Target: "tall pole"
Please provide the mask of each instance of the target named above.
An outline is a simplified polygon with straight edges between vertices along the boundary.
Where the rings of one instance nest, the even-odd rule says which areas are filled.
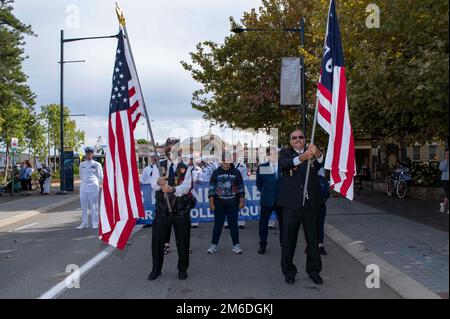
[[[308,187],[309,179],[311,164],[311,159],[309,159],[308,162],[307,170],[305,180],[302,205],[304,208],[308,193],[307,189]],[[312,127],[311,144],[314,144],[315,132],[317,120],[318,106],[318,99],[316,95],[316,102],[315,109],[313,126]],[[306,139],[306,134],[305,137]]]
[[[60,192],[57,194],[68,194],[65,190],[64,177],[64,102],[63,98],[64,82],[64,30],[61,30],[61,44],[60,42],[61,47],[60,70],[60,159],[59,163],[60,173]]]
[[[305,77],[305,67],[304,58],[302,54],[300,58],[301,70],[301,92],[302,100],[301,98],[302,106],[302,130],[304,135],[306,136],[306,91],[305,86],[306,88]],[[300,23],[300,44],[301,48],[304,48],[304,18],[301,18]]]

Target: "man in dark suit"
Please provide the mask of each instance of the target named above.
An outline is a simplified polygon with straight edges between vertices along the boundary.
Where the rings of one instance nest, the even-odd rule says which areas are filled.
[[[281,172],[278,163],[278,150],[274,147],[269,149],[269,161],[260,165],[257,170],[256,177],[256,185],[258,190],[261,194],[260,201],[260,215],[259,228],[260,246],[258,250],[258,254],[264,254],[266,250],[268,234],[268,225],[272,212],[275,211],[280,227],[280,246],[282,242],[283,227],[282,229],[282,208],[276,204],[281,184]]]
[[[306,148],[306,142],[304,133],[298,129],[290,133],[290,147],[281,150],[279,156],[279,164],[282,171],[282,182],[278,199],[277,204],[283,208],[283,240],[281,262],[282,271],[288,284],[294,284],[297,271],[296,267],[293,263],[294,256],[298,238],[298,232],[302,222],[308,248],[307,254],[306,271],[315,284],[322,284],[322,279],[319,274],[322,268],[321,256],[319,251],[317,229],[320,208],[323,202],[317,171],[318,164],[323,162],[324,158],[321,152],[315,145],[311,144]],[[313,160],[312,161],[307,188],[307,198],[303,207],[303,197],[307,168],[309,159]]]

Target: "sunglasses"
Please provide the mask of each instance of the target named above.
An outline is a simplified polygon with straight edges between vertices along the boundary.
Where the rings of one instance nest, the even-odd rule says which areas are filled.
[[[302,135],[298,135],[300,136],[292,136],[291,139],[293,140],[302,139],[305,137]]]

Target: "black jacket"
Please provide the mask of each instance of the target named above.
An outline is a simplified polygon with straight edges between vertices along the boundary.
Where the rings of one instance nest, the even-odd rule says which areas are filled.
[[[298,209],[302,207],[303,195],[305,181],[308,161],[304,161],[298,166],[294,166],[293,159],[299,155],[293,148],[283,148],[279,154],[279,163],[282,174],[282,181],[277,203],[279,206],[291,209]],[[318,209],[324,201],[321,192],[320,184],[318,178],[318,171],[322,165],[318,163],[316,159],[314,159],[310,170],[308,188],[308,196],[309,200],[306,201],[306,206]]]
[[[168,214],[168,207],[162,189],[155,192],[156,206],[154,210],[160,214]],[[189,167],[184,163],[180,162],[177,166],[175,173],[175,185],[170,186],[176,186],[180,185],[183,181],[187,171]],[[182,208],[183,208],[178,197],[173,194],[168,194],[169,201],[174,212]],[[160,162],[160,167],[162,172],[160,172],[162,177],[165,177],[166,173],[168,169],[168,160],[164,160]]]

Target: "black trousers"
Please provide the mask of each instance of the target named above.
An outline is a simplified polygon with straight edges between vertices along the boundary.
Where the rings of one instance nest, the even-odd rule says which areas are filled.
[[[26,179],[20,179],[21,187],[22,191],[27,191],[28,189],[28,180]]]
[[[267,246],[268,230],[268,225],[272,212],[275,211],[279,224],[280,228],[279,233],[279,240],[281,245],[283,241],[283,208],[275,205],[276,206],[268,207],[261,206],[261,210],[259,224],[259,228],[260,246],[265,247]]]
[[[315,272],[318,273],[322,270],[322,264],[318,244],[318,236],[317,232],[318,228],[319,209],[314,209],[307,206],[307,207],[295,210],[286,208],[283,211],[283,238],[281,260],[281,266],[283,274],[287,277],[294,277],[297,273],[297,269],[293,262],[296,247],[298,239],[298,234],[302,222],[308,247],[306,265],[306,272],[310,274]]]
[[[189,264],[190,231],[191,219],[189,212],[178,216],[176,211],[169,214],[168,212],[160,213],[156,212],[152,228],[152,253],[153,265],[152,272],[161,272],[164,259],[164,246],[168,230],[170,232],[173,226],[175,233],[177,250],[179,259],[178,262],[178,269],[181,273],[187,271]]]

